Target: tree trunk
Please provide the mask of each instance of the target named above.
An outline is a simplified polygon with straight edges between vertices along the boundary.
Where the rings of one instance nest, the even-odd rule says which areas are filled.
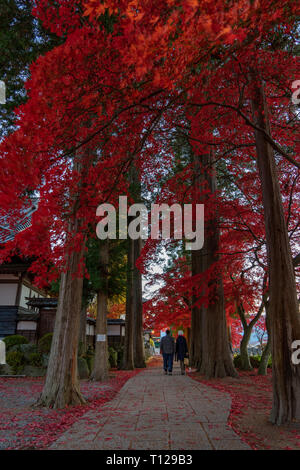
[[[92,380],[97,381],[105,381],[108,377],[108,352],[107,333],[108,287],[108,274],[109,252],[109,244],[108,239],[100,242],[100,254],[99,258],[100,264],[100,273],[101,287],[97,293],[97,307],[96,330],[95,356],[94,361],[94,368],[91,377]]]
[[[82,293],[83,279],[75,276],[78,271],[78,267],[84,251],[84,243],[80,252],[74,252],[69,255],[67,259],[66,270],[61,277],[58,306],[56,314],[54,331],[45,384],[36,406],[44,406],[57,409],[67,406],[86,403],[80,392],[77,368],[77,359]],[[75,222],[74,231],[79,223]]]
[[[230,352],[224,304],[224,295],[222,279],[213,279],[211,287],[213,293],[213,297],[207,309],[203,309],[202,334],[202,359],[200,373],[209,378],[220,378],[228,376],[237,377],[237,373],[235,370]]]
[[[136,261],[140,255],[141,251],[142,243],[142,239],[134,240],[134,259],[133,282],[133,291],[134,325],[134,366],[138,368],[142,368],[146,367],[144,346],[143,333],[143,315],[142,292],[142,276],[139,270],[136,266]]]
[[[240,344],[240,350],[241,366],[241,370],[248,371],[254,370],[251,364],[248,352],[248,346],[250,339],[252,331],[252,328],[246,327],[244,331],[243,337]]]
[[[198,295],[193,295],[193,302],[191,318],[191,334],[190,341],[189,360],[190,366],[200,369],[202,358],[202,337],[201,322],[202,306],[195,305],[198,299]],[[192,259],[192,276],[202,273],[202,250],[193,250],[191,255]]]
[[[134,241],[129,238],[128,241],[127,269],[127,280],[126,303],[125,332],[124,349],[123,368],[126,370],[134,370],[134,343],[133,339],[134,329],[133,292],[133,276],[134,254]]]
[[[265,304],[266,314],[266,325],[268,336],[268,338],[267,343],[262,353],[260,365],[258,371],[258,375],[267,375],[267,369],[269,358],[271,354],[271,347],[272,349],[271,340],[271,335],[270,326],[269,313],[268,311],[269,307],[268,300]]]
[[[253,370],[250,360],[248,352],[248,346],[254,324],[253,325],[251,321],[248,326],[244,308],[241,302],[240,304],[237,305],[237,312],[240,318],[243,328],[243,336],[240,345],[241,370],[249,371]],[[255,320],[257,321],[259,317]]]
[[[261,361],[258,370],[258,375],[267,375],[268,362],[271,354],[271,338],[268,337],[268,340],[266,345],[264,349],[261,357]]]
[[[255,129],[255,137],[257,156],[257,164],[261,183],[264,209],[269,275],[269,312],[271,331],[273,370],[273,404],[271,416],[271,421],[279,425],[290,422],[296,419],[300,420],[300,367],[292,363],[292,342],[300,339],[300,320],[292,258],[283,208],[276,166],[273,151],[261,131]],[[263,84],[255,85],[254,95],[252,101],[253,116],[257,125],[261,128],[270,133],[270,127],[267,114],[267,108],[264,95]],[[255,76],[252,83],[256,82]]]
[[[230,350],[225,311],[222,276],[220,272],[215,271],[208,283],[209,295],[209,302],[208,307],[202,309],[202,358],[200,372],[209,378],[216,377],[224,377],[229,376],[236,377],[237,375],[234,367]],[[203,268],[208,271],[218,261],[219,241],[219,227],[217,209],[206,224]],[[214,166],[212,162],[212,155],[209,155],[206,162],[209,166],[206,176],[209,188],[213,194],[216,190],[216,176]]]
[[[266,295],[264,292],[263,298],[257,313],[252,320],[248,324],[242,301],[237,306],[237,312],[241,321],[243,328],[244,334],[240,346],[241,370],[249,371],[253,370],[249,357],[248,350],[248,346],[254,326],[260,318],[262,314],[266,302],[265,301]],[[263,293],[265,290],[267,278],[265,274],[263,284]]]
[[[79,339],[79,350],[81,354],[84,354],[86,351],[86,316],[87,318],[86,309],[86,305],[85,305],[81,307],[80,320]]]
[[[190,366],[200,370],[202,359],[202,329],[201,325],[202,317],[202,306],[197,304],[199,297],[198,293],[194,292],[192,299],[191,324],[190,346],[189,353],[189,360]],[[194,174],[193,203],[195,204],[204,202],[203,193],[203,184],[205,180],[205,175],[201,168],[200,160],[199,156],[193,153],[194,169]],[[192,250],[191,255],[191,266],[192,276],[196,276],[203,273],[203,254],[206,248],[205,245],[206,240],[204,240],[204,247],[200,250]]]
[[[143,319],[142,296],[142,278],[140,273],[136,266],[136,261],[140,255],[142,240],[140,239],[134,240],[128,239],[128,248],[127,267],[128,265],[127,278],[126,309],[125,332],[125,345],[123,368],[130,370],[136,367],[142,368],[146,366],[145,359],[143,336]],[[141,203],[141,186],[138,171],[133,161],[129,172],[130,188],[130,192],[132,197],[136,203]],[[133,219],[133,217],[128,217],[128,226]]]
[[[250,360],[248,352],[248,347],[254,325],[258,320],[260,316],[256,315],[254,320],[247,325],[247,321],[244,308],[241,302],[240,304],[237,305],[237,312],[240,318],[243,328],[243,336],[240,345],[241,370],[249,371],[253,370]],[[255,318],[256,320],[254,323]],[[261,311],[262,313],[262,308]]]

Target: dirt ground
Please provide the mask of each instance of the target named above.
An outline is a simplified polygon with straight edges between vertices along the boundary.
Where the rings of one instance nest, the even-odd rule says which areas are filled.
[[[300,450],[300,423],[294,423],[288,426],[276,426],[270,423],[269,419],[272,403],[272,375],[269,370],[268,376],[258,376],[256,370],[249,372],[240,372],[238,380],[231,378],[206,380],[195,372],[189,374],[192,378],[222,391],[230,393],[232,400],[232,407],[228,423],[238,435],[254,449],[261,450]]]

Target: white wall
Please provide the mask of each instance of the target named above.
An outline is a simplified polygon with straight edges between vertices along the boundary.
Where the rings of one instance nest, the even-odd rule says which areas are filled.
[[[37,291],[35,287],[32,287],[31,290],[31,297],[44,298],[47,296],[41,294]]]
[[[15,305],[17,290],[17,283],[13,283],[9,284],[0,284],[0,305],[7,306],[13,306]]]
[[[26,330],[35,331],[37,326],[37,323],[33,321],[19,321],[17,324],[17,330]]]
[[[86,324],[86,335],[91,336],[93,336],[95,333],[95,329],[94,325],[90,324]]]
[[[5,342],[0,340],[0,364],[4,365],[5,363],[6,365],[6,347]]]
[[[29,301],[24,297],[30,297],[30,290],[27,286],[23,285],[22,286],[20,300],[20,306],[24,308],[28,309],[28,306],[26,302]]]
[[[2,284],[1,282],[0,287],[0,305],[11,305],[9,306],[15,305],[18,283],[7,283]],[[39,298],[40,297],[46,297],[38,292],[34,286],[30,288],[23,284],[22,285],[20,299],[20,306],[24,308],[28,309],[27,301],[26,297],[30,298],[33,297]],[[0,280],[18,280],[18,277],[11,274],[0,274]]]
[[[38,298],[40,297],[44,297],[33,287],[30,288],[26,286],[23,283],[22,287],[20,299],[20,306],[25,308],[28,309],[28,304],[27,306],[28,299],[26,299],[26,297],[30,298],[34,297]]]
[[[120,334],[120,325],[108,325],[107,330],[107,332],[108,336],[119,336]]]
[[[0,280],[18,280],[18,276],[11,274],[0,274]]]
[[[108,325],[107,328],[107,335],[110,336],[119,336],[120,334],[120,325]],[[94,335],[95,333],[95,329],[94,325],[88,324],[86,324],[86,335]],[[122,331],[122,335],[123,337],[125,333],[125,329],[123,326]]]

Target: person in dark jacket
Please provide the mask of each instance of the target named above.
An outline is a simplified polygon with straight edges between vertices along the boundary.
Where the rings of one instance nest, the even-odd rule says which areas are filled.
[[[169,370],[169,375],[172,375],[173,363],[173,359],[175,351],[175,343],[174,339],[170,334],[170,330],[166,330],[166,334],[161,340],[160,347],[160,351],[163,356],[163,365],[166,376]]]
[[[176,357],[177,361],[180,361],[181,373],[183,376],[185,373],[185,369],[184,358],[187,357],[188,351],[187,342],[184,336],[183,335],[183,331],[179,330],[181,331],[178,331],[178,337],[176,343]]]

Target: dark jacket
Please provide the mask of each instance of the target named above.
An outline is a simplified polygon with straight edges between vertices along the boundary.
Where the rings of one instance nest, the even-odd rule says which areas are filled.
[[[174,354],[175,350],[175,342],[173,337],[169,335],[165,335],[161,340],[160,346],[160,350],[162,354]]]
[[[185,357],[188,352],[188,349],[186,340],[184,336],[180,335],[181,336],[178,336],[176,343],[176,352],[177,360],[183,361]]]

